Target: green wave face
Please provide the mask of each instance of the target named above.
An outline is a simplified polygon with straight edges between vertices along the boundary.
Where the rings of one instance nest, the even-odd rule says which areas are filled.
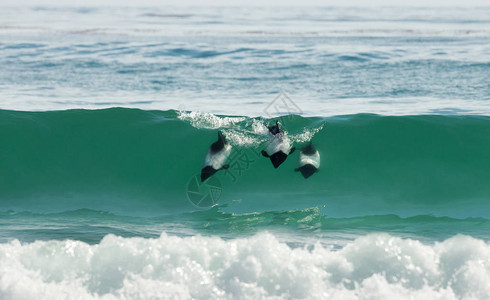
[[[167,213],[190,211],[216,204],[227,204],[226,210],[233,213],[260,211],[282,211],[320,206],[322,214],[334,217],[350,217],[382,214],[451,216],[459,218],[474,217],[490,217],[490,118],[483,116],[402,116],[354,115],[323,118],[292,116],[279,118],[282,126],[295,146],[300,150],[310,139],[321,154],[320,171],[306,180],[295,169],[298,162],[298,151],[294,153],[276,170],[260,153],[267,141],[266,125],[274,121],[257,118],[220,116],[189,112],[155,111],[116,108],[100,110],[78,110],[43,112],[0,111],[0,210],[51,212],[86,208],[130,215],[161,215]],[[222,130],[234,149],[228,160],[230,168],[213,176],[213,182],[202,185],[192,180],[200,171],[207,149],[216,139],[218,130]],[[203,202],[198,206],[188,192],[195,192]]]

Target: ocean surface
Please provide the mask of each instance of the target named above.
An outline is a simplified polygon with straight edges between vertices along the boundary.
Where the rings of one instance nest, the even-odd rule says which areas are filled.
[[[218,7],[0,7],[0,299],[490,299],[490,7],[470,8]],[[296,150],[277,170],[260,153],[268,143],[267,126],[278,120]],[[201,184],[200,173],[208,147],[215,141],[220,130],[232,146],[229,167]],[[306,180],[296,171],[299,150],[312,141],[322,157],[319,171]]]

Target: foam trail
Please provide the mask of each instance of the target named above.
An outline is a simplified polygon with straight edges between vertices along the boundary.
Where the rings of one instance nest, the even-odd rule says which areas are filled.
[[[354,240],[338,251],[318,243],[312,247],[292,248],[269,233],[262,233],[248,238],[225,240],[215,237],[175,237],[163,233],[158,239],[126,238],[108,235],[97,246],[71,240],[40,242],[22,244],[15,240],[6,244],[0,244],[0,299],[50,299],[61,298],[96,299],[149,299],[162,298],[175,299],[192,298],[203,299],[207,298],[222,299],[240,298],[247,299],[269,298],[280,299],[290,298],[379,299],[486,299],[490,296],[490,245],[480,240],[467,236],[459,235],[438,243],[427,245],[415,240],[403,239],[385,234],[372,234]]]

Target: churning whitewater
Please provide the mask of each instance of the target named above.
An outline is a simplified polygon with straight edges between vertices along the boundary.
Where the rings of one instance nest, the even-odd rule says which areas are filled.
[[[97,246],[71,240],[57,241],[39,241],[23,245],[17,240],[0,245],[0,294],[3,299],[51,299],[76,293],[77,298],[90,299],[189,299],[277,298],[390,299],[486,299],[490,294],[490,246],[484,242],[467,236],[457,236],[433,245],[425,245],[418,241],[394,237],[387,234],[371,234],[357,239],[338,251],[317,244],[309,248],[293,248],[278,241],[272,234],[264,233],[247,238],[224,240],[217,237],[175,237],[164,233],[158,238],[152,239],[136,238],[123,238],[108,234]]]

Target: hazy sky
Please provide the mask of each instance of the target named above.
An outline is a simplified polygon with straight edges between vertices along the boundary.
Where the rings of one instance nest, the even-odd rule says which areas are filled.
[[[490,0],[336,0],[315,0],[220,0],[205,1],[193,0],[130,0],[126,1],[122,0],[0,0],[0,6],[37,6],[50,5],[73,6],[162,6],[166,5],[185,6],[191,5],[194,6],[213,6],[217,5],[226,6],[490,6]]]

